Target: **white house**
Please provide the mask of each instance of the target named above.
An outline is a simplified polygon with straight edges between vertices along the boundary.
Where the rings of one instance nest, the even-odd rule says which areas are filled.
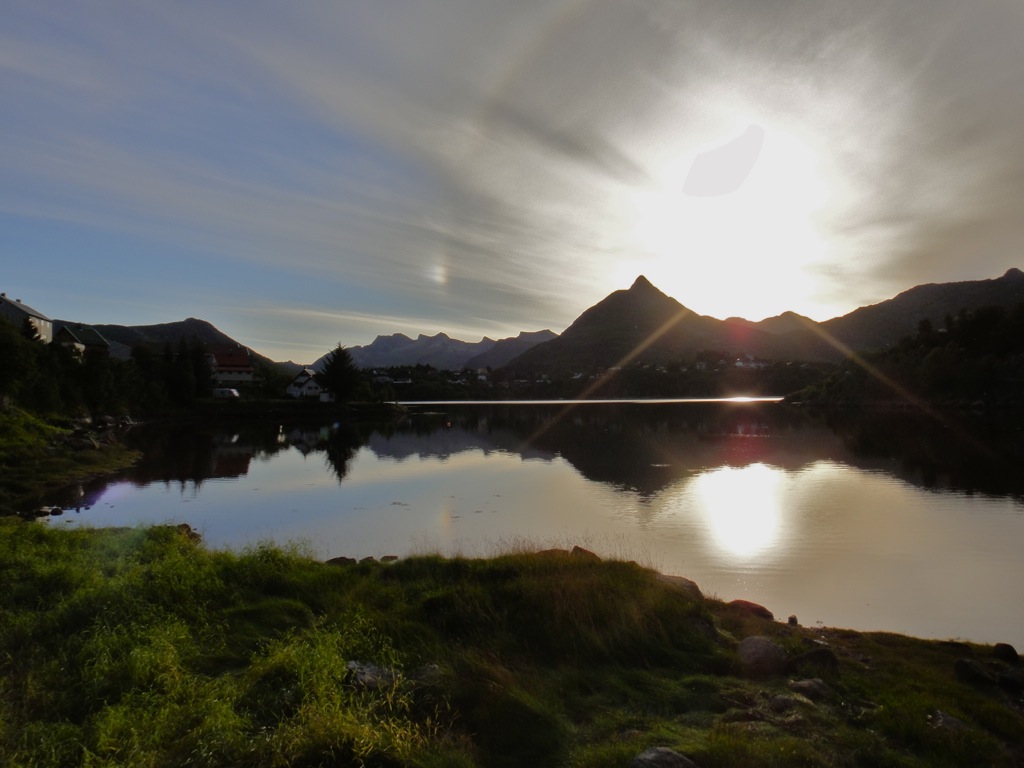
[[[286,389],[286,395],[299,399],[321,399],[321,395],[324,391],[315,378],[316,372],[309,368],[304,368],[289,384]]]
[[[20,299],[9,299],[6,293],[0,293],[0,315],[20,326],[24,323],[26,319],[30,322],[42,341],[46,343],[53,342],[53,321],[41,313],[22,303]]]

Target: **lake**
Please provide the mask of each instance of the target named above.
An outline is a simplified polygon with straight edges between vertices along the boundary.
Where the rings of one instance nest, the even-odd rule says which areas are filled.
[[[118,526],[185,521],[202,534],[208,547],[241,549],[264,541],[299,543],[319,558],[418,554],[487,555],[511,549],[582,546],[603,556],[628,559],[695,580],[705,592],[727,600],[742,598],[765,604],[781,620],[794,613],[802,624],[893,631],[923,637],[1024,644],[1024,471],[1024,437],[1019,420],[897,413],[823,415],[763,402],[418,404],[400,423],[233,424],[135,428],[125,439],[145,452],[138,466],[120,476],[73,490],[49,525]]]

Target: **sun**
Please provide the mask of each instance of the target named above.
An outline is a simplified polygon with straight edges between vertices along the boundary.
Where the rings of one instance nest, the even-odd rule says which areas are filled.
[[[822,221],[834,189],[822,154],[810,140],[788,130],[751,124],[718,144],[701,146],[670,164],[648,187],[634,190],[630,205],[632,257],[615,265],[615,278],[625,285],[640,273],[697,312],[722,318],[736,315],[755,320],[795,308],[819,287],[813,268],[829,256]]]

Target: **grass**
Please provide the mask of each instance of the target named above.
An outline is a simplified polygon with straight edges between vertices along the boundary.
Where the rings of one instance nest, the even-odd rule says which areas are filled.
[[[339,566],[317,562],[298,549],[259,547],[240,553],[208,550],[175,528],[71,530],[9,520],[0,527],[0,762],[14,766],[623,766],[647,747],[663,744],[687,755],[701,766],[1013,766],[1024,762],[1024,722],[1019,701],[996,689],[978,690],[956,680],[952,663],[967,653],[986,660],[991,649],[887,635],[794,627],[750,616],[715,601],[690,599],[637,564],[521,552],[478,559],[420,556],[389,564],[373,563]],[[749,634],[768,634],[792,655],[826,642],[839,659],[839,667],[814,670],[838,693],[834,700],[816,703],[790,694],[785,676],[752,681],[737,674],[735,643]],[[958,728],[935,727],[936,710],[960,720]]]
[[[66,430],[53,426],[40,418],[18,408],[0,404],[0,481],[0,516],[22,513],[38,502],[43,492],[57,487],[71,485],[130,466],[140,455],[120,445],[107,445],[95,450],[74,450],[65,446]]]

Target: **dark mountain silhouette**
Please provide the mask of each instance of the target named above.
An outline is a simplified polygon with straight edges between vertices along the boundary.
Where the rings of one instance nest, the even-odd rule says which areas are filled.
[[[496,341],[487,337],[475,343],[454,339],[443,333],[432,336],[420,335],[415,339],[399,333],[388,336],[378,336],[370,345],[348,347],[348,351],[356,365],[364,369],[397,366],[428,365],[441,370],[458,370],[466,368],[500,367],[523,352],[556,336],[552,331],[541,331],[533,333],[523,332],[518,336]],[[311,367],[318,371],[325,358],[319,358]]]
[[[488,350],[468,360],[464,367],[472,369],[479,369],[488,368],[497,369],[506,365],[518,356],[539,344],[555,339],[558,335],[549,329],[533,332],[522,332],[517,336],[499,340]]]
[[[515,370],[562,374],[574,371],[588,371],[628,364],[635,360],[654,363],[670,362],[690,353],[711,349],[732,352],[762,351],[772,347],[775,337],[745,321],[737,320],[723,321],[697,314],[655,288],[645,277],[639,276],[628,290],[616,291],[583,313],[557,338],[537,346],[512,361],[509,367]]]
[[[176,345],[181,341],[187,342],[195,338],[209,349],[220,347],[245,347],[207,321],[195,318],[188,318],[182,321],[142,326],[92,325],[106,340],[131,347],[146,346],[156,349],[161,349],[168,344]],[[266,365],[277,366],[290,371],[297,371],[302,367],[294,363],[278,363],[249,349],[252,359]],[[54,321],[64,323],[67,321]]]
[[[535,347],[512,361],[508,366],[511,371],[555,374],[594,371],[635,361],[656,364],[675,361],[697,352],[712,351],[724,354],[748,355],[771,360],[804,361],[838,360],[847,351],[862,352],[887,348],[898,343],[903,337],[915,333],[922,318],[931,321],[935,328],[942,328],[945,317],[991,305],[1011,307],[1024,302],[1024,272],[1011,268],[1002,277],[989,280],[920,285],[882,302],[821,323],[790,311],[755,323],[738,317],[724,320],[698,315],[656,288],[641,275],[628,290],[616,291],[580,315],[558,338]]]
[[[921,320],[928,319],[936,329],[943,327],[946,316],[954,316],[962,310],[974,310],[987,306],[1012,307],[1024,301],[1024,272],[1012,267],[999,278],[983,280],[920,285],[903,292],[891,299],[855,310],[849,314],[820,323],[820,329],[856,351],[878,350],[892,346],[908,335],[915,333]]]

